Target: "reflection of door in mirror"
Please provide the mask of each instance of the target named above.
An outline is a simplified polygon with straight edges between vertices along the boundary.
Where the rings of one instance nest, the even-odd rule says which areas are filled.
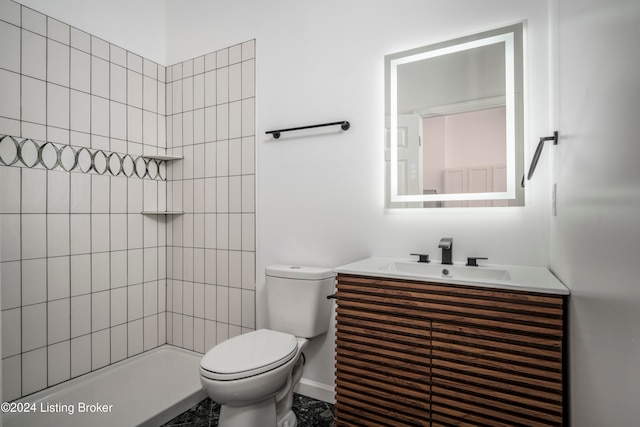
[[[422,121],[424,140],[424,188],[433,188],[436,194],[467,193],[479,193],[505,191],[506,187],[506,142],[505,121],[506,117],[505,106],[464,112],[424,117]],[[503,201],[478,200],[474,201],[449,201],[443,204],[448,207],[462,207],[499,206],[504,205]]]
[[[406,195],[409,194],[422,194],[423,178],[423,165],[422,128],[419,115],[415,114],[408,114],[406,115],[398,115],[397,122],[397,182],[398,194]],[[385,142],[385,169],[386,185],[389,186],[390,162],[391,156],[390,152],[389,131],[390,133],[389,125],[387,122],[386,130],[387,139]],[[415,207],[423,207],[422,202],[403,202],[405,203],[393,204],[397,207],[402,207],[406,208]],[[386,206],[390,206],[389,192],[385,190]]]

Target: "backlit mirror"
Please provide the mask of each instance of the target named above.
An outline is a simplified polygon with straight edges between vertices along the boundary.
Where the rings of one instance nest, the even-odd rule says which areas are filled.
[[[520,185],[523,169],[523,23],[385,56],[386,98],[386,135],[385,140],[386,208],[524,206],[524,190]]]

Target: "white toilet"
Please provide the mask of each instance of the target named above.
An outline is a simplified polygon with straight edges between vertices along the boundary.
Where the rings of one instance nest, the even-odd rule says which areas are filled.
[[[211,399],[221,405],[219,427],[295,427],[298,423],[291,409],[293,389],[302,376],[304,360],[302,351],[310,339],[326,332],[330,322],[331,300],[325,298],[332,293],[335,285],[335,273],[330,269],[294,266],[276,265],[266,268],[266,282],[268,311],[271,329],[261,329],[226,340],[210,349],[201,360],[200,377],[203,388]]]

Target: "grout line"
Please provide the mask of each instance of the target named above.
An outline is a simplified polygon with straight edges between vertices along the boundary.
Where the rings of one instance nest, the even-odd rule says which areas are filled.
[[[129,182],[127,182],[127,206],[126,227],[127,241],[126,246],[127,250],[126,263],[126,321],[125,333],[126,339],[125,351],[126,355],[125,359],[129,357],[129,341],[128,337],[129,331],[129,281],[130,281],[129,274],[129,256],[130,252],[129,243],[129,197]],[[125,130],[127,145],[127,153],[130,152],[129,118],[129,98],[129,81],[128,77],[129,67],[129,56],[127,51],[125,60],[126,64],[124,85],[125,84]],[[136,167],[136,161],[133,164],[134,171]],[[144,208],[144,199],[143,201],[143,210]],[[142,196],[144,196],[144,192],[142,192]]]
[[[89,372],[93,371],[93,301],[94,297],[93,290],[93,259],[94,255],[93,228],[93,185],[94,175],[90,173],[89,204],[89,213],[90,211],[89,228],[90,247],[89,264],[90,292],[90,316],[89,323],[90,327],[89,360],[90,367]],[[92,117],[93,113],[93,67],[92,54],[93,40],[90,35],[89,42],[89,89],[90,93],[89,98],[90,102],[89,107],[89,147],[93,148],[93,121]]]
[[[71,215],[72,209],[72,176],[69,172],[69,254],[68,259],[69,287],[69,310],[68,314],[69,320],[69,358],[68,362],[69,376],[70,380],[72,373],[72,369],[71,344],[73,323],[72,312],[72,289],[71,284],[72,272],[71,263],[72,227]],[[72,105],[71,72],[72,68],[71,55],[71,29],[69,28],[68,44],[67,47],[69,53],[68,70],[68,83],[69,87],[68,91],[69,95],[69,118],[68,127],[69,125],[68,136],[69,139],[68,143],[71,147],[71,127]]]
[[[45,252],[46,256],[45,263],[45,323],[46,327],[45,336],[45,358],[46,362],[44,383],[48,386],[49,369],[49,356],[48,352],[49,336],[49,304],[48,300],[49,288],[49,227],[49,220],[50,216],[49,209],[49,186],[50,172],[46,171],[46,194],[45,237]],[[45,116],[46,124],[45,131],[46,139],[49,140],[49,86],[48,82],[49,78],[48,71],[49,58],[48,37],[48,20],[45,20],[45,31],[47,35],[45,38],[45,81]]]

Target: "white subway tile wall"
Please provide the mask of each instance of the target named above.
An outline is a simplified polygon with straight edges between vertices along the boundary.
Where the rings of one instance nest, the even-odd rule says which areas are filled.
[[[10,0],[0,0],[0,134],[13,136],[0,141],[0,281],[2,296],[2,388],[4,401],[19,398],[167,343],[203,353],[222,340],[255,329],[255,115],[255,41],[247,41],[167,68]],[[184,155],[184,160],[164,164],[139,160],[141,154]],[[141,215],[142,211],[184,210],[184,216]]]
[[[183,216],[173,218],[167,229],[167,342],[180,347],[201,352],[226,339],[255,328],[255,186],[254,165],[255,125],[254,121],[255,89],[255,42],[251,41],[167,67],[167,152],[184,157],[184,161],[169,164],[167,171],[168,189],[167,210],[185,211]]]

